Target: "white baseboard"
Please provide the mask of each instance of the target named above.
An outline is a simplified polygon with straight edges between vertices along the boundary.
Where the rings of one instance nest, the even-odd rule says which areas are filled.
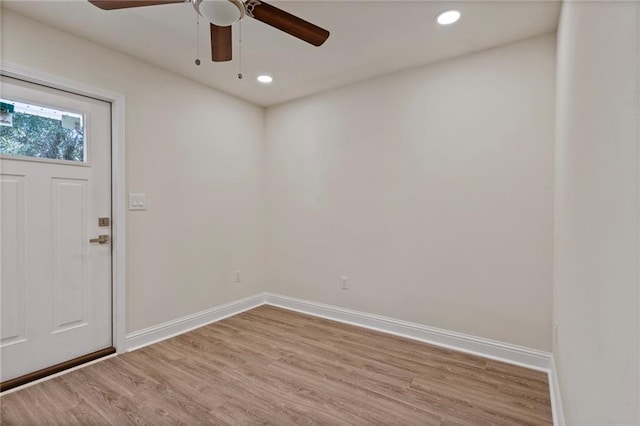
[[[551,353],[497,341],[382,316],[270,293],[261,293],[256,295],[222,305],[191,315],[131,333],[126,336],[126,347],[128,352],[175,336],[265,304],[391,334],[479,356],[548,373],[554,425],[564,426],[564,421],[557,376],[553,357]]]
[[[203,326],[257,307],[265,303],[265,293],[255,295],[214,307],[210,309],[150,327],[131,333],[127,334],[125,339],[127,352],[135,350],[151,344],[159,342]]]
[[[565,426],[564,414],[561,396],[559,382],[554,358],[552,354],[551,361],[551,367],[549,371],[549,382],[551,405],[552,405],[553,421],[554,426]]]
[[[270,293],[262,293],[255,295],[131,333],[126,335],[126,350],[131,351],[169,338],[257,307],[263,304],[267,304],[303,313],[400,336],[427,343],[541,371],[550,372],[552,367],[552,355],[547,352],[460,333],[382,316]]]
[[[552,357],[551,353],[483,338],[386,317],[308,301],[270,293],[265,293],[265,303],[271,305],[345,323],[404,337],[411,339],[504,362],[546,372],[550,370]]]

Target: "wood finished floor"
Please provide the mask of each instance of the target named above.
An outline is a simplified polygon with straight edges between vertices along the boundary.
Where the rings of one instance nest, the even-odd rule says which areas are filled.
[[[546,374],[356,327],[267,306],[263,306],[148,347],[94,364],[0,398],[2,424],[62,424],[66,425],[115,424],[187,424],[360,425],[364,424],[405,425],[551,425],[552,421],[547,378]]]

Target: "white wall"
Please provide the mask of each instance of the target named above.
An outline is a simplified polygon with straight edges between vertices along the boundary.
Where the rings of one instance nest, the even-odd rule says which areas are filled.
[[[639,40],[640,2],[564,2],[558,37],[558,108],[556,160],[554,303],[554,320],[558,325],[558,336],[554,348],[567,424],[575,425],[599,425],[640,424],[639,345],[638,215],[639,191],[638,170],[640,109],[638,103],[640,92]]]
[[[128,188],[130,192],[145,192],[151,204],[147,212],[128,213],[127,276],[127,331],[134,331],[262,291],[264,283],[265,255],[263,160],[263,109],[113,51],[7,11],[2,12],[2,61],[38,70],[124,94],[126,98],[126,128]],[[234,269],[243,271],[242,284],[232,284]]]
[[[548,35],[376,79],[268,109],[266,117],[268,224],[268,284],[271,291],[545,350],[551,347],[553,148],[554,132],[555,36]],[[340,290],[340,276],[349,276],[350,290]]]

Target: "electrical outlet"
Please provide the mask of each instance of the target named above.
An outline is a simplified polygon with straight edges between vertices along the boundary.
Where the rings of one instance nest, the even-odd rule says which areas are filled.
[[[348,276],[342,276],[341,279],[341,289],[346,290],[348,289]]]
[[[239,269],[234,271],[234,282],[236,283],[240,283],[241,281],[241,269],[240,271]]]

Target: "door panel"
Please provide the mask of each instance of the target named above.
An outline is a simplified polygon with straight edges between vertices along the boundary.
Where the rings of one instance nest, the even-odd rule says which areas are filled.
[[[52,209],[53,239],[53,281],[54,293],[53,304],[56,332],[70,327],[86,325],[86,299],[88,288],[87,258],[88,254],[88,235],[86,234],[88,213],[87,208],[87,181],[53,178],[51,190],[53,204]]]
[[[0,368],[1,382],[111,346],[111,244],[93,244],[88,241],[99,234],[110,234],[110,227],[98,227],[98,218],[111,216],[111,120],[109,103],[8,78],[2,76],[0,93],[3,100],[19,103],[22,114],[33,114],[39,117],[28,129],[37,128],[33,135],[56,135],[56,121],[76,123],[76,136],[82,144],[69,159],[61,158],[59,152],[73,151],[74,146],[56,147],[57,139],[49,141],[26,138],[38,148],[23,156],[14,154],[0,156],[1,202],[0,210],[2,275],[0,287],[2,330]],[[10,135],[15,145],[22,142],[12,132],[0,130],[0,137]],[[46,126],[36,127],[43,116]],[[62,120],[59,111],[70,111]],[[14,126],[21,122],[14,115]]]
[[[25,202],[25,191],[24,176],[2,174],[0,178],[0,190],[2,207],[1,221],[0,225],[2,246],[0,264],[2,285],[0,321],[1,331],[0,345],[7,345],[23,339],[25,334],[25,301],[24,296],[25,280]]]

